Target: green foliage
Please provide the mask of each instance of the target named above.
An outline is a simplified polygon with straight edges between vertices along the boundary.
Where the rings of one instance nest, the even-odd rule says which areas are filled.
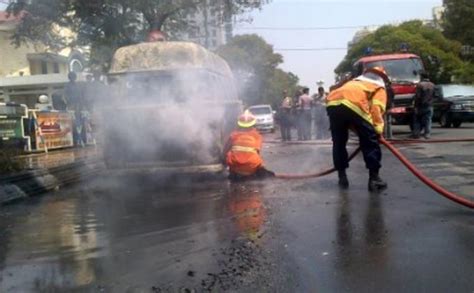
[[[241,97],[247,105],[266,103],[274,105],[278,105],[282,98],[282,94],[283,90],[287,90],[291,93],[296,89],[298,82],[298,77],[294,74],[286,72],[276,67],[283,62],[283,57],[279,54],[274,52],[272,46],[265,42],[265,40],[256,35],[242,35],[234,37],[227,45],[218,48],[217,53],[225,59],[229,64],[236,78],[240,91]]]
[[[402,43],[408,44],[411,52],[421,57],[428,73],[433,81],[437,83],[450,83],[453,76],[457,82],[462,79],[465,82],[474,82],[474,76],[469,76],[468,72],[472,71],[469,64],[464,63],[460,58],[461,46],[459,42],[450,40],[444,37],[441,31],[429,26],[425,25],[420,21],[410,21],[397,26],[384,26],[365,37],[353,46],[344,59],[335,70],[338,75],[351,70],[352,64],[358,59],[363,56],[367,47],[373,48],[376,53],[392,53],[398,51]]]
[[[474,36],[473,32],[474,28],[474,1],[470,0],[445,0],[444,3],[446,8],[443,17],[443,23],[444,34],[449,38],[460,42],[465,45],[474,46]]]
[[[275,110],[280,106],[283,98],[283,92],[287,91],[288,95],[292,96],[300,87],[299,84],[299,77],[291,72],[286,72],[278,68],[276,68],[273,73],[273,76],[269,79],[268,86],[264,91],[263,103],[271,104]]]
[[[219,21],[224,22],[232,19],[233,15],[238,14],[250,9],[259,8],[270,0],[245,1],[241,0],[147,0],[39,0],[32,1],[26,0],[15,0],[10,3],[7,10],[14,14],[24,13],[23,21],[18,27],[12,39],[17,46],[27,42],[40,42],[54,49],[79,46],[91,46],[91,63],[102,67],[106,69],[114,51],[119,47],[143,41],[149,29],[161,29],[167,32],[172,39],[177,37],[179,33],[196,26],[186,16],[199,10],[207,11],[207,8],[222,11]],[[70,29],[77,34],[77,38],[72,41],[60,35],[55,29],[58,25]]]

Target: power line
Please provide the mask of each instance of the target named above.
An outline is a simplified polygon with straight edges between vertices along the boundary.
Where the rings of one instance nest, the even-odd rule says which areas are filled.
[[[336,47],[332,48],[275,48],[274,51],[330,51],[343,50],[347,50],[348,48],[339,47]]]
[[[234,30],[258,30],[281,31],[303,31],[326,30],[339,30],[354,29],[363,28],[378,27],[386,25],[399,25],[404,22],[411,21],[409,20],[402,21],[396,21],[392,23],[376,24],[359,25],[345,26],[332,26],[310,27],[272,27],[268,26],[256,27],[235,27]],[[425,22],[432,21],[428,19],[418,19]]]
[[[279,31],[303,31],[324,30],[338,30],[353,29],[369,27],[380,26],[382,25],[359,25],[357,26],[346,26],[324,27],[239,27],[234,28],[237,30],[260,30]]]

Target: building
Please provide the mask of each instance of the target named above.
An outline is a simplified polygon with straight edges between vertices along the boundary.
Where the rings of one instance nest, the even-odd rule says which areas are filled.
[[[58,52],[53,52],[43,45],[38,43],[34,43],[22,44],[19,48],[12,44],[11,38],[23,15],[21,14],[17,16],[9,15],[4,11],[0,11],[0,53],[8,58],[2,58],[0,65],[0,102],[15,102],[25,104],[29,107],[34,107],[40,94],[46,94],[52,99],[54,95],[61,95],[62,86],[68,81],[67,74],[71,71],[78,72],[82,72],[86,65],[85,58],[82,50],[66,48]],[[71,32],[65,29],[58,29],[58,32],[64,36],[74,37]]]
[[[227,42],[232,36],[233,25],[231,20],[226,19],[223,0],[220,6],[219,4],[208,5],[211,0],[204,4],[203,3],[203,8],[199,9],[188,16],[188,20],[193,27],[183,34],[182,38],[185,40],[197,43],[211,50],[214,50],[220,46],[226,44]]]
[[[440,29],[442,28],[443,20],[443,16],[445,9],[445,7],[444,6],[440,6],[438,7],[434,7],[432,11],[433,17],[433,23],[436,28]]]
[[[84,69],[85,65],[83,54],[81,51],[68,48],[64,49],[59,52],[53,52],[49,50],[44,45],[32,43],[30,44],[22,44],[19,48],[12,44],[11,38],[16,27],[21,20],[22,15],[17,16],[9,15],[4,11],[0,11],[0,50],[3,56],[7,56],[0,65],[0,77],[8,77],[23,76],[43,74],[51,74],[66,73],[70,71],[80,72]],[[61,34],[71,34],[65,30]]]

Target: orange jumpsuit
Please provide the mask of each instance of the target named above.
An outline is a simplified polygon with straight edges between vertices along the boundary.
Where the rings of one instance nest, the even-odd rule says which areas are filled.
[[[247,131],[243,130],[237,130],[231,133],[229,139],[227,148],[226,161],[227,165],[229,166],[230,172],[245,176],[249,176],[255,174],[259,168],[263,167],[263,161],[260,155],[260,152],[262,148],[262,137],[255,128]]]

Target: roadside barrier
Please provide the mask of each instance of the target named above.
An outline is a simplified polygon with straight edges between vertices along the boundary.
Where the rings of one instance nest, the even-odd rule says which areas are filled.
[[[424,174],[399,151],[393,144],[439,143],[466,142],[474,142],[474,138],[457,139],[445,139],[423,140],[393,140],[389,141],[382,137],[380,141],[392,154],[400,160],[403,165],[412,172],[415,176],[429,187],[444,197],[454,202],[469,208],[474,209],[474,201],[465,198],[447,190],[441,186]],[[327,170],[316,173],[297,175],[299,174],[276,174],[276,178],[289,180],[292,179],[304,179],[321,177],[337,171],[333,168]],[[349,160],[355,158],[360,151],[359,147],[350,155]]]

